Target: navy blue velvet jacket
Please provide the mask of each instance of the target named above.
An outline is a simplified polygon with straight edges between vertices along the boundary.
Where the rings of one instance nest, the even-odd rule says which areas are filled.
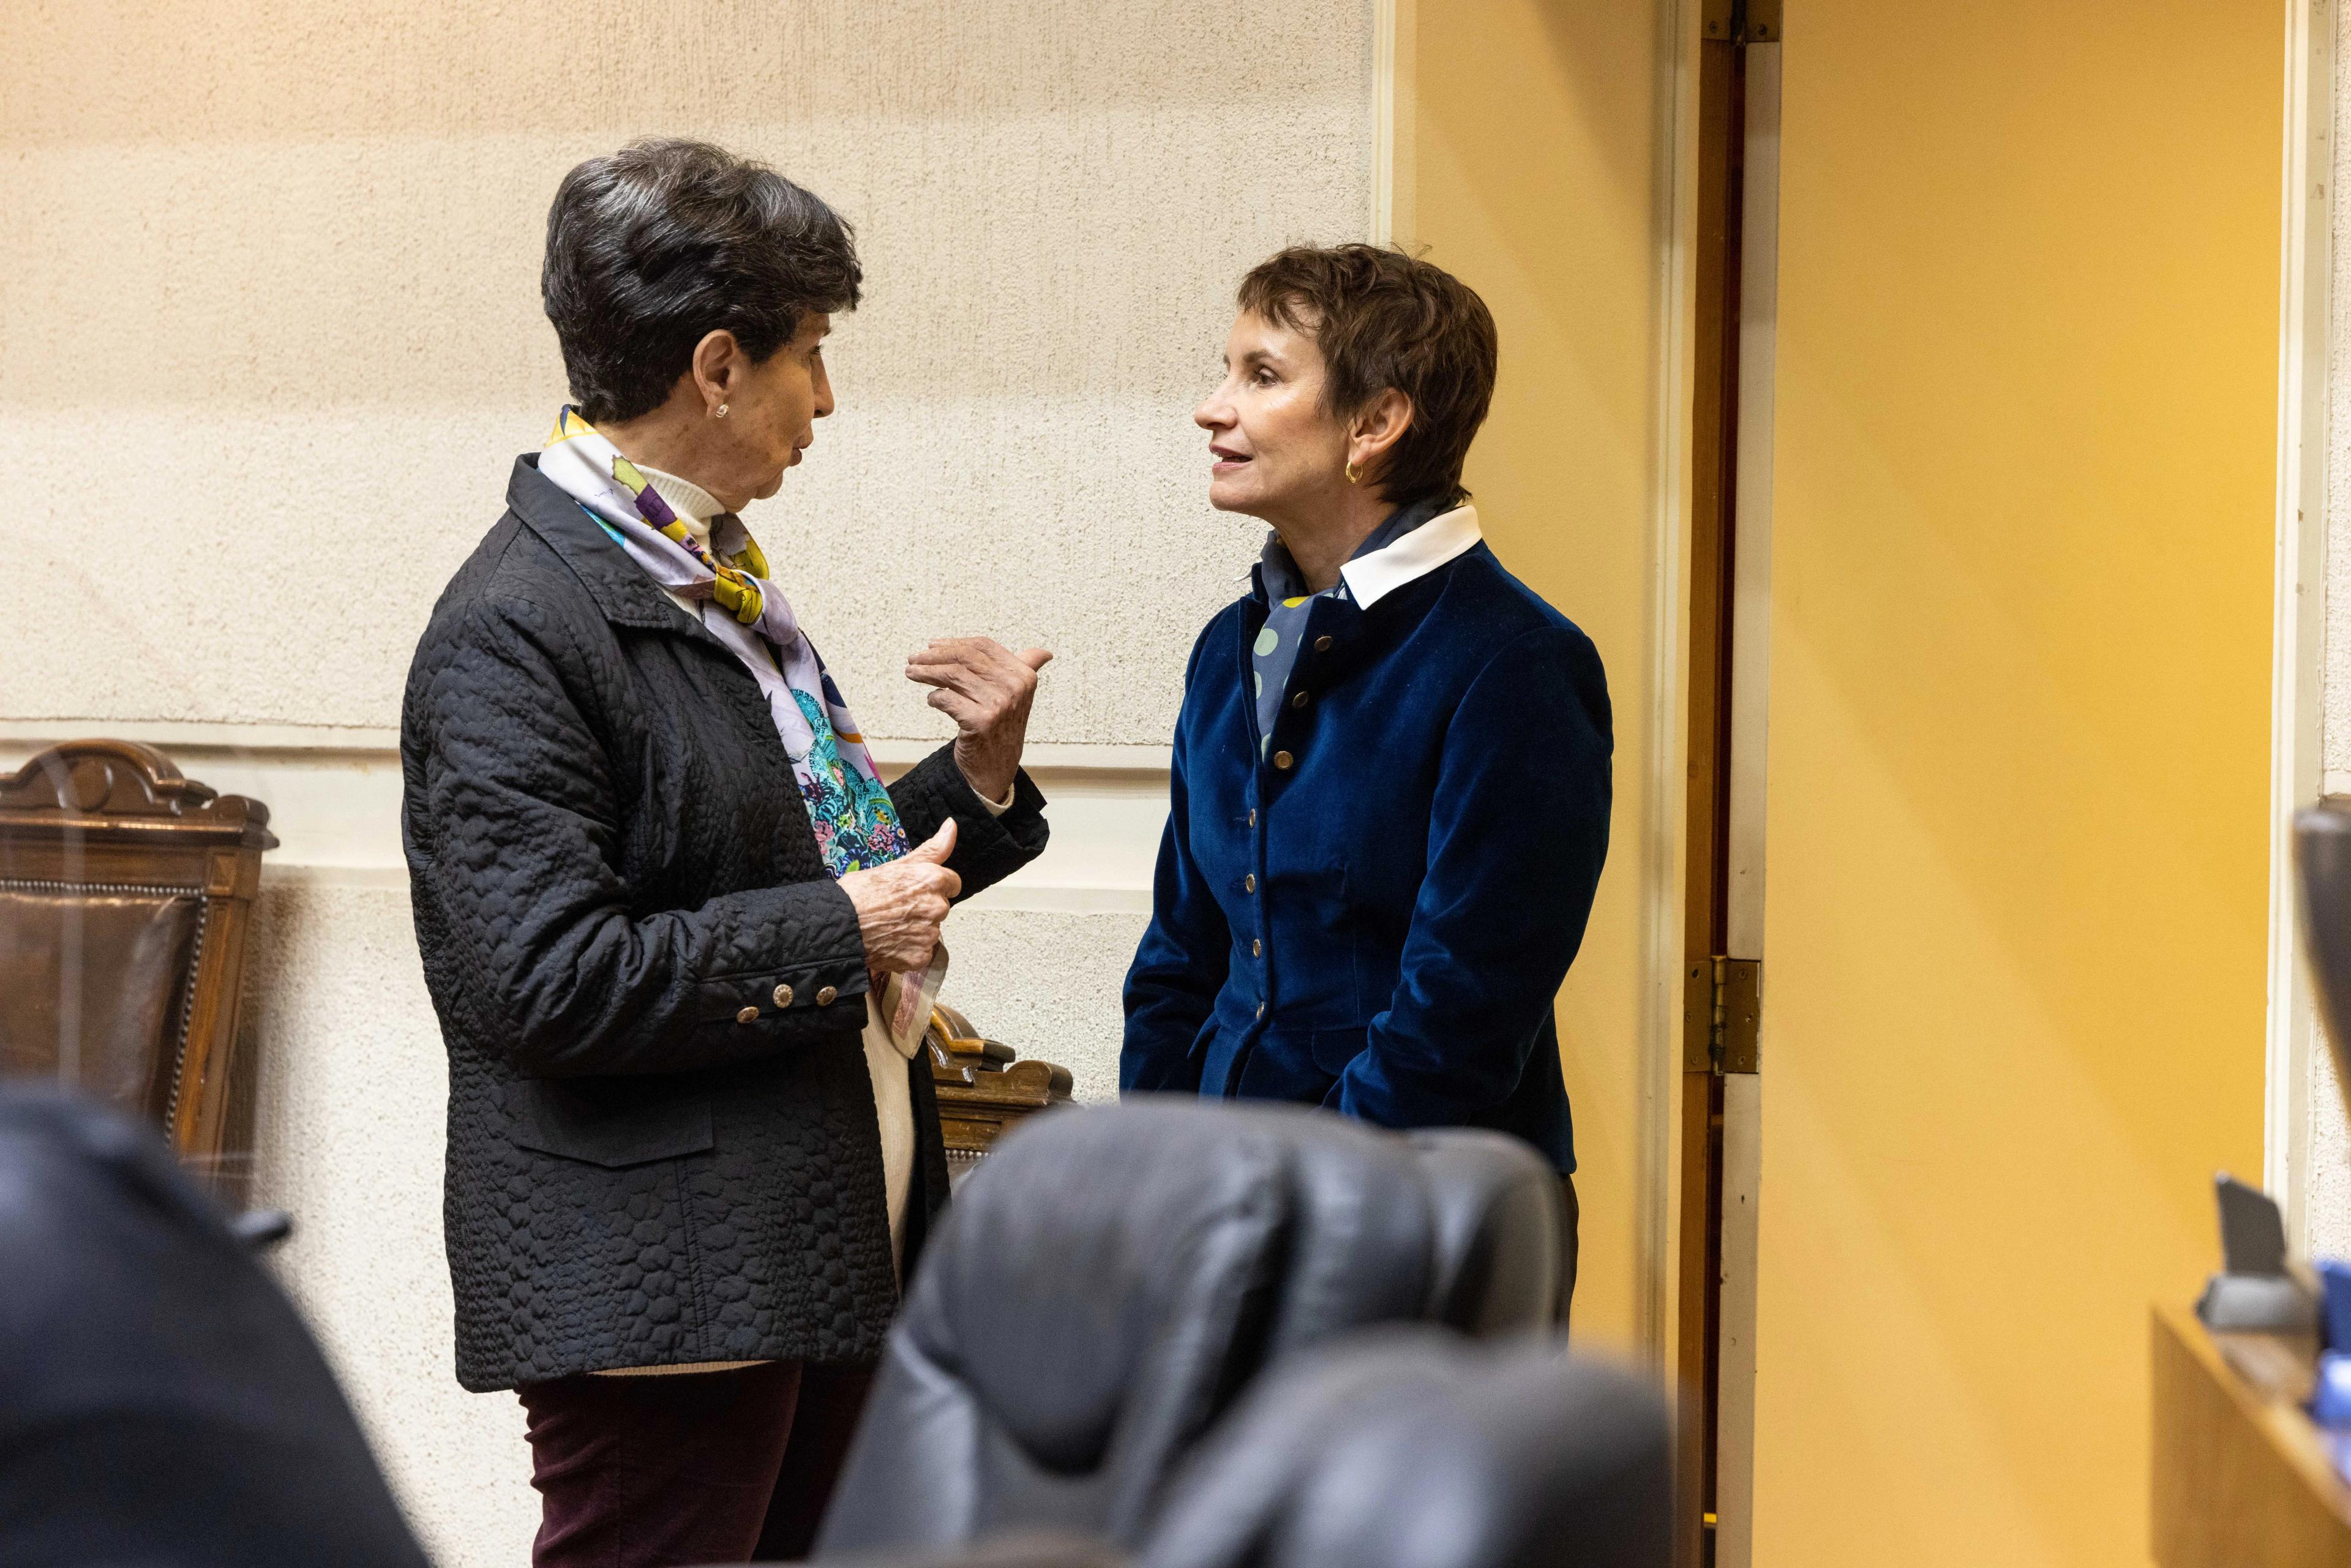
[[[1575,1167],[1552,1003],[1580,945],[1605,854],[1611,801],[1611,714],[1600,657],[1584,633],[1507,572],[1483,542],[1371,603],[1316,599],[1274,733],[1261,737],[1249,692],[1250,648],[1267,616],[1264,584],[1215,617],[1195,644],[1176,735],[1170,813],[1156,871],[1154,915],[1127,977],[1121,1088],[1319,1103],[1384,1126],[1472,1125],[1507,1130],[1533,1143],[1564,1173]]]

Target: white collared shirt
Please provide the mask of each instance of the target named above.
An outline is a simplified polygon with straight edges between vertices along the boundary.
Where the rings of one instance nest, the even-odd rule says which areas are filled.
[[[1483,537],[1475,507],[1466,504],[1427,520],[1382,549],[1347,561],[1339,571],[1357,606],[1367,610],[1380,599],[1458,558],[1480,543]]]

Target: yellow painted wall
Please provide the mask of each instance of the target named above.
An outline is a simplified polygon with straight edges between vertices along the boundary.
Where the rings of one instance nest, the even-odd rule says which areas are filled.
[[[2143,1563],[2147,1559],[2147,1305],[2190,1296],[2216,1259],[2210,1176],[2261,1166],[2267,742],[2283,36],[2276,5],[1978,0],[1964,12],[1872,0],[1806,0],[1788,5],[1770,747],[1756,1562],[1771,1566]]]
[[[1558,1005],[1565,1068],[1575,1114],[1583,1260],[1574,1317],[1578,1337],[1631,1349],[1640,1322],[1641,1126],[1647,1113],[1641,1042],[1649,967],[1645,879],[1660,803],[1651,797],[1651,657],[1659,359],[1658,246],[1666,226],[1658,180],[1662,32],[1650,0],[1483,0],[1472,6],[1422,1],[1416,34],[1416,236],[1429,257],[1476,287],[1498,319],[1501,362],[1492,413],[1470,456],[1468,476],[1487,536],[1503,563],[1591,634],[1605,661],[1614,713],[1617,791],[1611,852],[1587,937]]]

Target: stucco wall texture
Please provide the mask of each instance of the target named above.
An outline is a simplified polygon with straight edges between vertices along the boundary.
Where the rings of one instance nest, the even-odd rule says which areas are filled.
[[[1369,224],[1374,128],[1371,0],[1242,0],[1210,16],[1171,0],[761,5],[741,0],[544,7],[265,0],[16,0],[0,9],[0,158],[13,197],[0,236],[0,441],[16,467],[0,580],[0,717],[134,735],[141,721],[372,728],[394,725],[408,656],[439,587],[497,515],[513,455],[536,447],[566,392],[536,287],[545,204],[570,163],[643,133],[695,133],[769,160],[837,204],[858,227],[869,292],[828,353],[841,406],[778,497],[747,514],[871,733],[896,740],[946,733],[900,674],[904,653],[934,634],[978,631],[1056,649],[1030,736],[1061,745],[1165,745],[1191,639],[1255,554],[1258,528],[1210,511],[1189,406],[1211,382],[1238,272],[1284,241],[1362,237]],[[455,1386],[438,1209],[445,1068],[399,886],[317,865],[267,873],[246,992],[264,1066],[260,1193],[298,1217],[278,1267],[332,1357],[413,1520],[444,1565],[521,1563],[538,1518],[516,1405]],[[970,907],[955,916],[956,995],[1000,1036],[1075,1069],[1082,1097],[1113,1091],[1118,979],[1142,925],[1139,914]]]
[[[437,589],[497,514],[512,455],[538,445],[565,392],[536,287],[546,203],[570,163],[643,132],[696,133],[772,161],[838,205],[859,228],[870,293],[829,354],[841,406],[779,497],[747,512],[872,733],[888,737],[944,733],[901,674],[904,654],[933,634],[978,629],[1063,650],[1036,714],[1039,740],[1165,744],[1190,639],[1246,565],[1256,528],[1210,512],[1190,405],[1209,384],[1239,270],[1287,239],[1361,237],[1368,222],[1373,139],[1369,0],[1238,4],[1208,20],[1191,5],[1033,3],[763,5],[744,0],[544,7],[20,1],[0,10],[0,117],[15,215],[1,234],[0,424],[21,488],[104,523],[110,561],[142,563],[134,588],[84,556],[85,528],[47,529],[20,514],[21,568],[0,578],[0,621],[31,642],[78,650],[69,665],[0,664],[0,714],[378,726],[394,723],[407,653]]]

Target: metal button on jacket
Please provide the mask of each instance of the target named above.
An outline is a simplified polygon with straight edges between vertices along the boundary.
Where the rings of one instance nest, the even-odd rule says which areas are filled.
[[[1272,761],[1277,770],[1288,770],[1294,765],[1294,757],[1287,749],[1275,752]]]
[[[737,1024],[747,1024],[756,1020],[759,1015],[758,1009],[755,1006],[745,1006],[736,1015]]]
[[[772,993],[774,1002],[778,1009],[789,1009],[794,998],[794,990],[789,984],[778,984]]]
[[[1327,652],[1332,647],[1333,638],[1328,634],[1318,636],[1313,646],[1317,652]]]
[[[1257,880],[1252,873],[1245,875],[1244,882],[1244,889],[1245,893],[1254,894]]]
[[[1292,695],[1290,706],[1295,708],[1302,708],[1306,706],[1310,699],[1307,691],[1301,690]]]
[[[1262,956],[1262,939],[1252,939],[1252,956]]]
[[[837,999],[838,992],[836,988],[829,985],[820,988],[816,995],[816,1001],[820,1006],[830,1006]]]

